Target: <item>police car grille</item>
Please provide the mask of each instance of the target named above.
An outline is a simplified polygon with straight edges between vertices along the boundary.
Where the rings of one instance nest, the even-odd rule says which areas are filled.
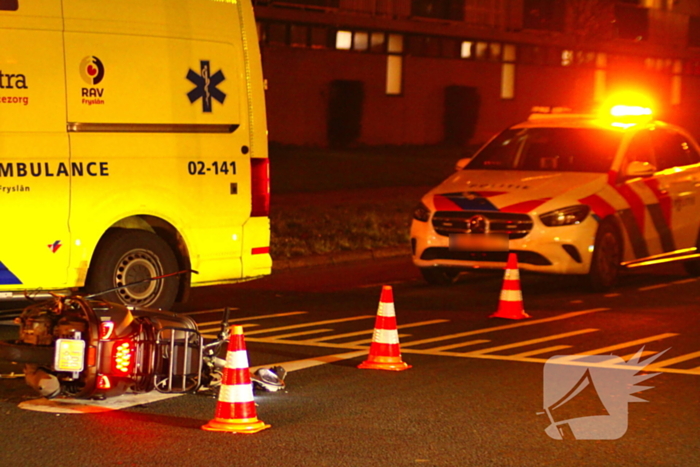
[[[476,215],[480,215],[488,219],[491,233],[507,234],[510,239],[518,239],[526,236],[532,228],[533,222],[527,214],[492,212],[458,211],[457,212],[447,211],[439,211],[434,214],[432,222],[435,230],[440,236],[448,236],[452,234],[466,233],[469,219]]]

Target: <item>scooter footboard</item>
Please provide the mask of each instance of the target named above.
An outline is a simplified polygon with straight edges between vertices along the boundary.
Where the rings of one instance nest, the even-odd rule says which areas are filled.
[[[156,390],[162,393],[188,393],[196,391],[201,386],[201,381],[203,358],[203,339],[200,333],[194,329],[166,327],[158,331],[156,338],[156,355],[154,381]]]

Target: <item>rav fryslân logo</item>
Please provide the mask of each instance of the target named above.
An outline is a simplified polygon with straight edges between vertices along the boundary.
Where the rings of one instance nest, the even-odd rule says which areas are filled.
[[[81,88],[82,103],[87,105],[100,104],[105,104],[102,99],[104,92],[104,88],[100,88],[94,87],[103,81],[105,74],[105,68],[101,60],[95,56],[87,56],[81,60],[79,69],[82,80],[92,87],[87,88],[85,87]]]
[[[544,367],[544,391],[543,398],[544,412],[538,412],[548,416],[550,424],[544,431],[552,438],[559,440],[612,440],[621,438],[628,430],[628,402],[647,402],[631,395],[652,388],[636,385],[660,373],[640,374],[645,367],[669,350],[669,348],[643,361],[639,361],[643,354],[643,347],[626,362],[622,358],[612,355],[559,355],[549,358]]]
[[[191,69],[188,72],[186,78],[196,86],[187,95],[191,104],[202,98],[202,112],[212,112],[212,97],[222,105],[227,95],[216,87],[226,79],[221,69],[211,76],[210,61],[201,60],[200,63],[201,70],[199,75]]]

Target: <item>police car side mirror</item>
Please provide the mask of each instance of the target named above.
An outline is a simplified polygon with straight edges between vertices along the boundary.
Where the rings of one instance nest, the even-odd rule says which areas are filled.
[[[458,171],[463,170],[468,164],[472,158],[473,157],[467,157],[459,159],[455,166],[455,170]]]
[[[624,176],[628,178],[647,177],[653,175],[656,171],[656,167],[648,162],[636,161],[631,161],[627,166],[624,172]]]

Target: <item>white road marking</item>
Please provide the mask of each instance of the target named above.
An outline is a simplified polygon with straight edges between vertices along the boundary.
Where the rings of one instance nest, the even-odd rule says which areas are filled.
[[[106,399],[102,401],[63,398],[49,399],[43,398],[21,402],[17,407],[27,410],[42,412],[69,414],[78,414],[99,413],[123,409],[139,405],[150,403],[181,396],[183,394],[163,394],[156,391],[143,394],[127,394],[116,397]]]
[[[208,314],[212,313],[223,312],[224,308],[216,308],[218,309],[206,310],[200,310],[188,312],[179,313],[179,314],[186,315],[191,315]],[[240,309],[238,308],[228,307],[232,311]]]
[[[653,285],[639,288],[638,291],[646,291],[658,289],[667,287],[667,286],[671,284],[655,284],[657,285]]]
[[[449,335],[409,342],[402,345],[407,346],[413,346],[440,341],[453,339],[475,335],[527,326],[549,322],[572,318],[596,312],[609,310],[609,308],[598,308],[576,312],[572,312],[548,318],[538,319],[532,319],[522,320],[516,323],[512,324],[481,329],[470,331]]]
[[[250,369],[251,373],[256,371],[259,368],[269,368],[273,366],[281,366],[288,372],[295,371],[340,361],[354,358],[368,354],[367,350],[360,350],[362,351],[357,351],[339,354],[315,357],[301,360],[283,362],[275,364],[258,366]]]
[[[684,284],[696,282],[699,279],[695,278],[688,278],[690,279],[685,279],[672,282],[674,284]]]
[[[476,351],[468,352],[470,354],[486,354],[518,347],[526,346],[542,342],[550,341],[587,333],[599,331],[598,329],[590,328],[570,332],[553,335],[519,342],[482,349]]]
[[[313,334],[315,334],[327,332],[331,332],[335,329],[317,329],[313,330],[303,331],[275,336],[278,338],[288,338],[306,335]]]
[[[254,321],[258,320],[290,316],[309,313],[304,311],[299,311],[293,312],[282,313],[248,317],[242,318],[229,318],[229,324],[238,324],[239,322]],[[213,325],[221,325],[221,320],[213,321],[197,323],[200,328]]]
[[[245,333],[246,336],[259,334],[266,333],[270,333],[278,331],[308,327],[353,321],[365,319],[375,318],[375,315],[363,315],[354,317],[330,320],[320,321],[286,326],[264,329],[257,330],[250,333]]]
[[[678,335],[677,333],[664,333],[661,334],[614,345],[608,346],[602,348],[586,351],[563,358],[562,360],[573,360],[592,355],[599,355],[626,348],[671,337],[674,337]]]
[[[695,352],[672,358],[657,362],[652,363],[648,368],[649,371],[655,371],[662,368],[678,363],[693,359],[700,357],[700,351]]]
[[[573,347],[570,345],[556,345],[558,346],[553,346],[545,348],[537,349],[517,354],[512,355],[512,357],[517,358],[522,358],[540,354],[553,352]]]
[[[476,340],[464,342],[433,348],[431,350],[438,352],[445,350],[450,350],[463,347],[474,345],[479,345],[477,344],[492,342],[487,339],[478,339]]]

